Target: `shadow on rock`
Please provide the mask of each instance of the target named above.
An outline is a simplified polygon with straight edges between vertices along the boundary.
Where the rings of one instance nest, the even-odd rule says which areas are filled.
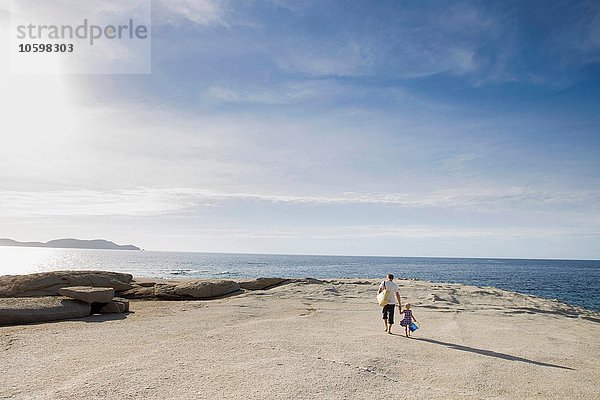
[[[453,349],[473,353],[506,360],[522,362],[539,366],[556,368],[568,370],[574,370],[573,368],[547,363],[537,361],[489,350],[475,348],[467,346],[425,338],[413,338],[414,340],[444,346]]]
[[[84,317],[77,320],[88,323],[99,323],[108,321],[123,320],[127,318],[128,314],[133,314],[133,312],[125,312],[127,313],[104,314],[96,314]]]

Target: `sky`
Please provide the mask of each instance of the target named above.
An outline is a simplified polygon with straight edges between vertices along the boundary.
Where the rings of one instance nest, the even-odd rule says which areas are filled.
[[[45,241],[62,237],[101,238],[154,250],[305,254],[600,259],[600,2],[590,1],[284,1],[153,0],[151,75],[77,74],[19,75],[9,73],[8,58],[0,59],[0,236],[27,241]],[[7,54],[10,2],[0,0],[0,51]]]

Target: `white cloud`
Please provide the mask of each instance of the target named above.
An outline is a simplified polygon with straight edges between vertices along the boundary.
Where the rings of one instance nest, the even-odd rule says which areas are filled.
[[[372,64],[374,60],[370,47],[367,42],[354,39],[346,41],[329,42],[317,41],[311,42],[296,38],[294,42],[284,43],[281,47],[286,50],[279,55],[275,55],[275,60],[281,69],[313,76],[353,76],[368,75]]]
[[[203,26],[228,26],[228,2],[224,0],[154,0],[153,5],[154,23],[160,24],[177,26],[183,23],[188,22]]]
[[[492,44],[502,49],[512,44],[498,41],[502,29],[509,29],[493,16],[484,13],[482,9],[462,4],[453,4],[449,6],[432,7],[427,13],[415,14],[412,5],[399,6],[394,24],[382,17],[380,26],[370,19],[363,21],[354,29],[340,20],[336,21],[340,26],[338,32],[325,37],[313,37],[310,32],[297,32],[277,42],[274,59],[282,70],[314,76],[382,76],[405,79],[419,78],[441,73],[457,75],[474,75],[478,83],[483,81],[484,65],[476,58],[482,45]]]
[[[25,218],[35,216],[54,216],[58,215],[71,216],[100,216],[105,215],[128,216],[147,216],[165,214],[175,214],[192,211],[198,207],[213,206],[230,202],[255,201],[269,203],[328,205],[354,204],[359,205],[385,205],[409,208],[434,207],[482,211],[517,210],[524,208],[583,205],[593,202],[597,208],[600,198],[600,193],[595,191],[572,193],[557,193],[529,191],[523,188],[509,188],[505,190],[497,190],[469,188],[446,190],[425,194],[405,193],[344,193],[337,196],[309,196],[251,193],[229,193],[193,188],[138,188],[129,190],[103,191],[84,190],[78,191],[47,191],[43,192],[23,191],[0,191],[0,214],[7,218]]]
[[[223,103],[254,104],[264,104],[271,105],[288,103],[288,97],[283,94],[268,90],[262,90],[258,88],[251,90],[242,90],[220,86],[211,86],[201,94],[202,98],[210,102]]]
[[[159,190],[141,190],[126,190],[113,192],[84,190],[68,191],[25,192],[7,191],[0,192],[0,209],[5,218],[24,218],[44,216],[150,216],[179,211],[189,206],[185,201],[178,201],[178,194]]]
[[[268,85],[248,84],[212,85],[200,93],[200,98],[209,103],[253,104],[274,105],[296,104],[306,102],[313,104],[317,102],[336,101],[343,98],[347,100],[356,96],[364,96],[364,93],[334,81],[320,79],[316,80],[297,81]]]

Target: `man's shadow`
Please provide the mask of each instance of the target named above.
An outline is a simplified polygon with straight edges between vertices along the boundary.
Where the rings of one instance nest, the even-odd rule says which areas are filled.
[[[513,361],[518,361],[540,366],[557,368],[561,369],[570,370],[575,370],[572,368],[558,365],[536,361],[520,357],[513,356],[508,354],[501,353],[489,350],[480,349],[457,344],[445,342],[427,338],[418,338],[412,337],[413,341],[414,340],[445,346],[449,348],[478,354]]]

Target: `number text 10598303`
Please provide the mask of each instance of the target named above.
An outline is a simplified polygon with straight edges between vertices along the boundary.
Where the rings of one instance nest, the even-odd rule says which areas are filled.
[[[53,44],[35,43],[33,44],[27,43],[25,44],[18,44],[20,54],[21,53],[55,53],[59,52],[64,53],[68,52],[69,53],[74,51],[74,47],[73,44]]]

